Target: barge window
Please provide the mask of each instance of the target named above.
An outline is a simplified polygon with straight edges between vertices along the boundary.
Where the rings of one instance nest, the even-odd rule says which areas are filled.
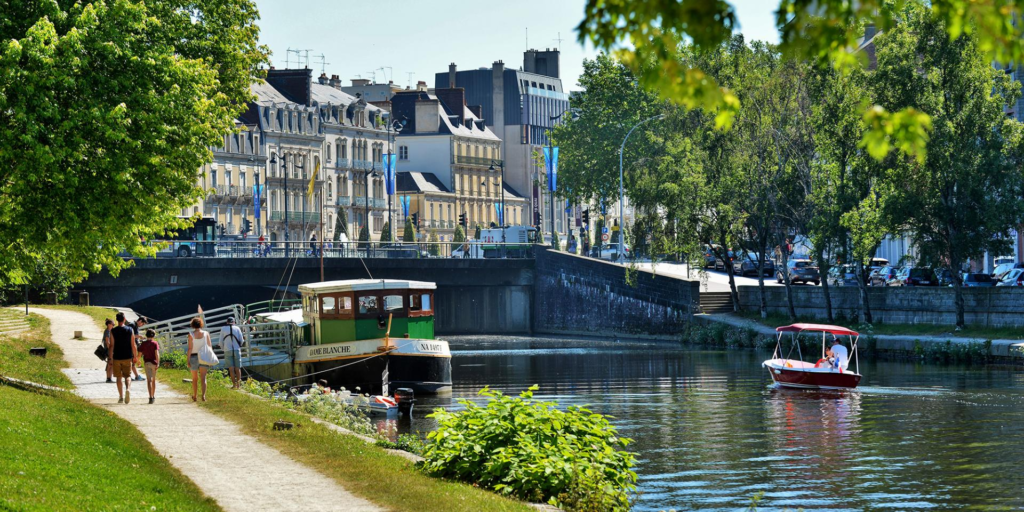
[[[378,300],[377,296],[371,295],[369,296],[361,296],[358,298],[359,308],[359,314],[376,313],[379,311],[378,306]]]
[[[352,308],[352,296],[344,296],[340,298],[340,310],[344,312],[351,312]]]
[[[430,297],[430,293],[412,293],[410,296],[410,312],[427,312],[431,310]]]
[[[326,296],[321,299],[322,307],[321,311],[325,314],[330,314],[332,315],[337,313],[336,305],[336,301],[335,297],[330,296]]]
[[[400,295],[388,295],[384,297],[384,310],[389,311],[404,310],[404,296]]]

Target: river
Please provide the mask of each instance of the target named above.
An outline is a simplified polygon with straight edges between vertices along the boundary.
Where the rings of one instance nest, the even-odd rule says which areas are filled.
[[[862,386],[854,392],[817,392],[774,389],[760,362],[771,354],[749,350],[700,350],[665,344],[541,338],[491,337],[448,337],[453,353],[453,397],[419,397],[415,418],[400,429],[425,432],[435,427],[425,415],[432,406],[456,407],[458,398],[477,399],[476,392],[485,385],[512,394],[538,383],[537,398],[556,401],[562,406],[587,404],[596,412],[613,416],[621,435],[635,439],[630,448],[638,453],[639,497],[634,510],[742,510],[757,492],[765,492],[758,510],[806,509],[855,510],[903,510],[1022,509],[1024,498],[1024,373],[1005,367],[964,367],[861,359]]]

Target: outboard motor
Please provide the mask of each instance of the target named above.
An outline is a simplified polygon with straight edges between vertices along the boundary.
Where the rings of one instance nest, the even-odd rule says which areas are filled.
[[[397,403],[399,415],[404,415],[408,418],[411,418],[412,409],[415,402],[413,390],[409,388],[399,388],[395,390],[394,397]]]

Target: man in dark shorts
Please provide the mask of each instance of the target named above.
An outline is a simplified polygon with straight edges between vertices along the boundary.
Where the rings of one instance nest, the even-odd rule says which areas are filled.
[[[130,387],[132,368],[137,361],[138,355],[134,332],[131,328],[125,325],[125,318],[123,313],[119,312],[115,317],[119,325],[111,330],[108,352],[110,355],[114,377],[116,381],[119,397],[118,403],[130,403]]]

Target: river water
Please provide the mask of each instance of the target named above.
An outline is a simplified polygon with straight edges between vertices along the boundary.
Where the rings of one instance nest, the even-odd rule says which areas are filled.
[[[1024,509],[1024,373],[1004,367],[972,367],[861,360],[862,386],[853,392],[817,392],[774,389],[760,363],[771,354],[752,350],[698,350],[672,345],[561,339],[498,337],[448,337],[453,353],[454,390],[451,398],[419,397],[414,421],[400,429],[427,432],[435,426],[425,415],[432,406],[458,407],[458,398],[477,399],[476,392],[486,384],[511,395],[538,383],[537,399],[555,400],[562,406],[587,404],[596,412],[613,416],[621,435],[635,439],[630,448],[637,452],[640,496],[634,510],[742,510],[757,492],[765,492],[758,510],[796,509],[815,510],[903,510]]]

